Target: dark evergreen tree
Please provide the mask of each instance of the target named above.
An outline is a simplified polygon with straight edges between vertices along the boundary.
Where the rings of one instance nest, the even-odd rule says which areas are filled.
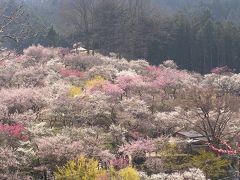
[[[49,46],[54,47],[58,45],[59,40],[59,36],[58,34],[53,27],[52,25],[48,32],[45,38],[46,44],[46,46]]]

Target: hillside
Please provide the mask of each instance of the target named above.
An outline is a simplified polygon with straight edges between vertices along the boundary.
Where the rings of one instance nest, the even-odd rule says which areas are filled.
[[[240,23],[239,18],[240,0],[0,0],[0,180],[197,180],[240,179],[240,108]]]
[[[152,66],[144,60],[130,61],[102,56],[101,54],[89,55],[84,52],[78,52],[74,49],[54,48],[47,48],[40,46],[31,46],[20,55],[7,52],[1,52],[0,75],[0,110],[0,156],[3,160],[0,169],[0,178],[10,180],[30,178],[39,179],[50,179],[54,176],[59,177],[77,177],[81,180],[82,174],[75,174],[74,162],[81,154],[88,158],[93,157],[101,163],[101,169],[112,166],[116,169],[109,171],[94,171],[94,167],[98,165],[97,161],[87,166],[90,170],[79,169],[79,173],[93,173],[94,180],[102,173],[107,177],[114,171],[116,176],[125,177],[130,180],[129,176],[137,179],[150,180],[177,177],[191,177],[191,180],[205,179],[205,177],[227,177],[230,160],[210,152],[202,152],[198,155],[189,153],[189,140],[178,137],[173,137],[177,129],[194,130],[209,143],[217,143],[219,138],[224,135],[233,136],[239,129],[239,113],[236,109],[238,105],[240,74],[234,74],[229,68],[223,67],[214,69],[211,73],[204,76],[178,68],[174,62],[169,60],[158,66]],[[211,169],[204,169],[206,165],[200,160],[205,156],[214,158]],[[160,152],[153,163],[146,154],[154,152]],[[56,168],[65,165],[69,159],[73,165],[64,167],[62,171]],[[192,157],[199,159],[200,165],[194,164]],[[191,159],[183,158],[177,154],[183,154]],[[135,169],[126,166],[133,164]],[[236,154],[233,150],[225,152]],[[156,162],[161,164],[156,169]],[[81,156],[79,162],[84,163]],[[147,173],[153,175],[148,177]],[[144,166],[144,170],[140,167]]]

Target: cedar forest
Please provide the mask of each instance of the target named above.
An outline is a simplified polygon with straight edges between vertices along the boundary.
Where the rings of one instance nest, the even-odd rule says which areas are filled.
[[[240,178],[240,65],[240,1],[234,0],[152,0],[0,0],[0,180],[7,180],[174,180],[217,180],[223,179],[236,180]]]

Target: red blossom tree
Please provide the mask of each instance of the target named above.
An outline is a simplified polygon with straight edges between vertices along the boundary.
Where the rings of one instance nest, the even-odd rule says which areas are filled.
[[[73,76],[82,77],[84,73],[79,71],[72,70],[66,69],[62,69],[60,72],[61,75],[65,77],[68,76]]]
[[[237,174],[237,178],[240,178],[240,146],[239,142],[235,142],[234,144],[236,145],[232,146],[234,145],[231,145],[224,140],[222,139],[220,139],[221,144],[225,146],[225,149],[220,148],[216,147],[213,145],[209,143],[206,143],[212,150],[221,154],[224,154],[236,157],[237,161],[237,165],[238,169]]]

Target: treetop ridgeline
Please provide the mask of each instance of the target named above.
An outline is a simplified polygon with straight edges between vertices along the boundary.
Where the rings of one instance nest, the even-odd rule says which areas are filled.
[[[36,30],[38,35],[23,41],[17,45],[13,42],[7,45],[9,47],[16,48],[20,51],[25,48],[33,44],[40,44],[46,46],[56,46],[70,47],[77,42],[82,42],[85,48],[95,50],[105,55],[109,55],[111,52],[116,53],[119,57],[123,57],[129,59],[147,59],[152,65],[158,65],[167,59],[174,59],[177,64],[182,68],[202,73],[208,73],[215,67],[229,66],[239,72],[240,66],[239,60],[240,56],[238,50],[240,46],[239,34],[240,34],[238,18],[239,14],[237,8],[240,8],[239,2],[235,0],[220,0],[216,1],[202,0],[194,1],[184,0],[180,2],[176,0],[167,1],[155,0],[148,1],[144,0],[77,0],[42,1],[24,0],[24,4],[29,15],[28,20]],[[10,2],[14,5],[14,0]],[[36,11],[31,11],[32,7]]]

